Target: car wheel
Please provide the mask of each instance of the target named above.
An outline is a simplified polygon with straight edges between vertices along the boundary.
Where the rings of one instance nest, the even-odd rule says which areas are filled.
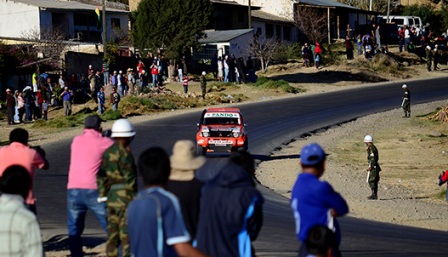
[[[243,149],[246,151],[248,151],[248,140],[247,138],[244,144]]]

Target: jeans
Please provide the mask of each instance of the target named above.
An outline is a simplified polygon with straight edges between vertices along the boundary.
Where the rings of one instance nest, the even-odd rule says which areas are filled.
[[[158,74],[152,74],[152,83],[153,87],[156,87],[157,86],[158,78]]]
[[[224,74],[225,72],[224,78],[224,82],[229,82],[229,69],[224,69]]]
[[[106,233],[107,231],[106,212],[105,203],[98,203],[97,199],[99,195],[97,189],[68,189],[67,194],[67,223],[69,239],[69,244],[71,255],[72,257],[83,256],[81,235],[82,235],[85,225],[85,219],[87,210],[91,210],[100,223],[100,224]]]
[[[98,103],[98,114],[101,115],[103,114],[104,110],[104,104]]]
[[[25,121],[31,121],[32,119],[32,112],[33,104],[29,103],[25,103],[25,110],[26,112],[25,117]]]
[[[178,69],[178,81],[181,82],[182,82],[183,78],[183,76],[182,69]]]
[[[114,111],[117,110],[118,110],[118,103],[113,103],[112,108]]]
[[[124,88],[121,84],[117,86],[117,92],[120,96],[120,98],[123,97],[123,92]]]

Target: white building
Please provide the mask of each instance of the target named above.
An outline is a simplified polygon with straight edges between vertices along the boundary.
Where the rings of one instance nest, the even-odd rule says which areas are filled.
[[[0,0],[0,38],[23,38],[32,31],[38,31],[42,35],[45,30],[50,31],[54,28],[58,28],[64,32],[67,40],[77,40],[87,42],[101,42],[101,23],[98,24],[98,18],[95,12],[96,6],[73,1],[65,0]],[[118,30],[120,33],[128,33],[129,29],[129,11],[108,8],[106,15],[106,33],[108,41],[116,36]]]

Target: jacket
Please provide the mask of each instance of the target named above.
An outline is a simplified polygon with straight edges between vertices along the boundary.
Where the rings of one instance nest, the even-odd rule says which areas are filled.
[[[228,163],[223,167],[215,178],[210,181],[204,186],[201,198],[201,204],[199,218],[199,222],[196,236],[197,248],[211,256],[254,256],[253,249],[251,244],[257,237],[262,225],[262,205],[264,201],[262,196],[258,191],[250,174],[241,167],[232,163]]]

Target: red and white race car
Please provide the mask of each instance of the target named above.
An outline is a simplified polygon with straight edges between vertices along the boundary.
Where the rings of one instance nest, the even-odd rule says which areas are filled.
[[[197,125],[198,127],[198,131],[196,135],[197,149],[198,154],[204,155],[208,152],[225,152],[236,151],[241,148],[247,150],[248,148],[248,138],[242,114],[239,108],[210,108],[203,111],[200,121]]]

